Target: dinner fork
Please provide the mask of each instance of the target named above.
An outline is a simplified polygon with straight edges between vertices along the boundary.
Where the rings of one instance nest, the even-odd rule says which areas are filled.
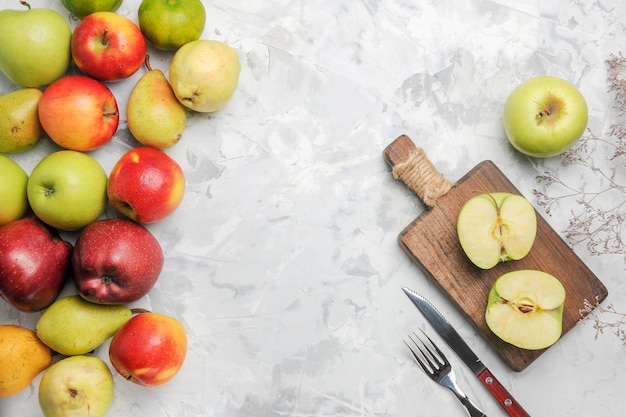
[[[465,408],[471,417],[487,417],[476,405],[475,406],[458,385],[450,363],[441,351],[426,334],[422,331],[423,334],[430,344],[431,348],[413,331],[413,336],[408,336],[415,348],[413,348],[405,339],[403,341],[411,352],[415,360],[429,377],[439,384],[451,390],[462,404]]]

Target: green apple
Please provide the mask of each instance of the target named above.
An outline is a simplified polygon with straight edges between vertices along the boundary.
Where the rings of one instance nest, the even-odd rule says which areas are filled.
[[[176,51],[170,63],[169,72],[170,83],[177,98],[183,105],[198,112],[214,112],[224,107],[230,100],[236,89],[241,68],[237,51],[228,45],[219,41],[204,39],[188,42]]]
[[[90,14],[101,11],[108,11],[115,12],[121,5],[124,0],[61,0],[61,2],[65,8],[76,16],[81,19]]]
[[[106,414],[114,398],[114,382],[112,374],[106,363],[98,357],[81,355],[67,357],[52,365],[44,374],[39,383],[38,398],[40,407],[45,417],[75,417],[79,416],[102,417]]]
[[[535,209],[526,198],[520,195],[502,192],[481,194],[471,198],[462,206],[457,219],[457,232],[460,245],[470,261],[480,268],[485,269],[490,269],[500,262],[522,259],[528,254],[534,242],[536,235],[537,225]]]
[[[204,6],[200,0],[143,0],[138,10],[138,19],[141,30],[148,40],[158,48],[165,50],[175,50],[187,43],[199,39],[204,29],[206,17],[206,12]]]
[[[63,76],[67,71],[71,60],[70,49],[71,30],[67,21],[56,11],[46,8],[32,8],[25,2],[21,2],[29,8],[21,11],[7,9],[0,11],[0,66],[0,70],[14,83],[24,87],[42,87]]]
[[[49,225],[61,230],[75,230],[81,228],[94,221],[104,212],[108,200],[106,192],[107,174],[97,160],[85,153],[69,150],[61,150],[53,153],[43,158],[32,171],[27,186],[27,194],[30,205],[36,216]]]
[[[538,270],[518,270],[501,275],[493,285],[489,294],[485,315],[486,323],[493,333],[506,342],[523,349],[536,350],[547,348],[556,342],[562,334],[562,317],[566,294],[566,290],[558,279],[552,275]]]
[[[503,114],[504,130],[509,141],[516,149],[525,154],[534,157],[549,157],[561,154],[575,144],[585,131],[588,119],[588,108],[585,99],[574,85],[563,79],[551,76],[541,76],[524,82],[512,91],[505,102]]]
[[[28,203],[26,191],[28,176],[21,166],[11,159],[5,156],[0,155],[0,226],[21,218],[25,213],[28,208]]]

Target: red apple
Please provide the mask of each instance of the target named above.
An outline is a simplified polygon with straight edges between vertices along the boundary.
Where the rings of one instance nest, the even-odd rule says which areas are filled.
[[[101,304],[123,304],[135,301],[147,294],[154,285],[160,275],[164,261],[164,255],[158,240],[144,227],[128,219],[102,219],[89,224],[78,235],[72,256],[72,269],[79,294],[86,300]]]
[[[152,312],[145,312],[132,317],[112,338],[109,349],[109,357],[112,365],[125,379],[142,386],[154,386],[161,385],[170,380],[178,373],[185,359],[187,348],[187,337],[183,325],[175,318]]]
[[[0,226],[0,296],[21,311],[30,312],[39,311],[50,305],[57,297],[65,281],[66,274],[69,270],[72,247],[71,243],[64,241],[56,230],[46,225],[36,218],[23,218]]]
[[[161,150],[150,147],[137,147],[124,154],[117,162],[110,173],[107,188],[107,193],[109,200],[118,211],[129,218],[141,223],[151,223],[161,220],[173,212],[180,204],[184,195],[185,181],[183,171],[176,161]]]
[[[67,149],[78,151],[89,151],[97,148],[108,142],[117,130],[119,119],[119,115],[117,103],[113,94],[106,85],[89,77],[81,75],[73,75],[64,77],[54,82],[47,87],[40,99],[38,110],[41,125],[50,138],[59,145]]]
[[[114,12],[106,11],[91,13],[81,20],[74,29],[71,41],[71,52],[75,63],[82,72],[97,79],[105,81],[113,81],[126,78],[133,74],[143,65],[147,50],[147,45],[139,26],[127,18]]]

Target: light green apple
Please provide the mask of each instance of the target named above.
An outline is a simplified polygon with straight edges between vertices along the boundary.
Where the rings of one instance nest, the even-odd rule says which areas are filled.
[[[124,0],[61,0],[61,2],[65,8],[76,16],[81,19],[90,14],[101,11],[106,11],[115,12],[121,5]]]
[[[503,192],[479,194],[469,199],[462,207],[457,218],[457,233],[460,245],[470,261],[481,269],[489,269],[501,262],[523,259],[530,251],[536,238],[537,223],[535,209],[527,199],[520,195]]]
[[[549,157],[559,155],[574,145],[583,134],[586,128],[588,119],[588,108],[585,99],[576,87],[568,81],[554,76],[542,76],[525,81],[512,91],[505,102],[503,114],[504,130],[509,141],[516,149],[525,154],[534,157]]]
[[[21,218],[25,213],[28,208],[28,203],[26,191],[28,176],[21,166],[11,159],[5,156],[0,155],[0,226]]]
[[[42,159],[32,171],[27,186],[27,192],[28,200],[33,211],[38,218],[49,225],[61,230],[75,230],[83,227],[99,218],[106,208],[107,200],[106,188],[107,182],[107,174],[95,158],[85,153],[69,150],[62,150],[50,154]]]
[[[176,51],[170,63],[169,72],[170,83],[177,98],[183,105],[198,112],[213,112],[222,108],[228,103],[235,91],[238,83],[241,67],[237,51],[230,46],[220,41],[199,39],[185,44]]]
[[[562,333],[562,320],[564,305],[566,297],[566,290],[560,281],[552,275],[538,270],[516,270],[504,274],[497,279],[492,286],[489,295],[485,315],[486,323],[496,336],[508,343],[523,349],[534,350],[544,349],[555,343],[560,337]]]
[[[7,9],[0,11],[0,66],[0,70],[15,84],[25,87],[42,87],[63,76],[67,71],[71,60],[70,49],[71,29],[67,21],[56,11],[46,8],[31,8],[27,3],[23,2],[29,8],[25,10],[15,10]]]
[[[39,384],[38,397],[40,407],[45,417],[74,417],[78,416],[101,417],[105,416],[114,398],[114,382],[112,374],[106,363],[98,357],[81,355],[67,357],[52,365],[44,374]]]

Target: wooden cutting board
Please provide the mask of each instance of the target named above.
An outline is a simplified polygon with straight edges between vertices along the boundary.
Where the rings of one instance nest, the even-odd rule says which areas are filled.
[[[453,185],[430,162],[421,149],[417,148],[408,136],[404,135],[399,137],[384,150],[384,159],[394,169],[393,174],[418,194],[427,208],[399,234],[398,243],[420,268],[450,299],[484,336],[499,355],[513,371],[522,371],[543,353],[546,349],[535,351],[520,349],[503,341],[493,334],[486,324],[484,314],[491,286],[498,277],[507,272],[522,269],[536,269],[552,274],[560,280],[566,289],[566,299],[563,316],[563,337],[584,316],[580,314],[586,301],[594,305],[603,301],[609,293],[602,283],[541,216],[537,212],[537,233],[535,242],[529,254],[521,260],[502,263],[489,270],[483,270],[473,265],[465,255],[458,241],[456,230],[456,222],[459,211],[466,201],[477,194],[485,192],[508,192],[522,195],[492,161],[482,161]],[[419,285],[415,288],[419,293]]]

